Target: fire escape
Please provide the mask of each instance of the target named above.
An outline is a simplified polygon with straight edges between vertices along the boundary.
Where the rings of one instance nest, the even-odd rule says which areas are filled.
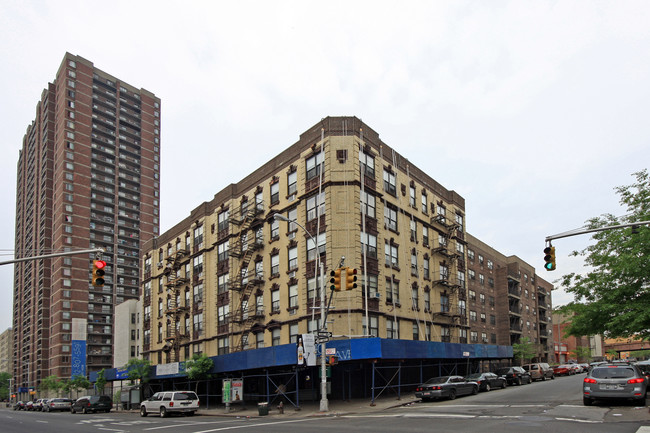
[[[167,258],[167,262],[163,272],[167,278],[166,289],[167,293],[166,298],[166,307],[165,314],[167,318],[164,350],[168,355],[168,362],[174,362],[179,361],[180,348],[182,343],[189,341],[189,330],[185,328],[185,323],[184,318],[187,314],[189,310],[189,305],[184,305],[184,291],[183,287],[189,283],[189,278],[186,276],[181,276],[181,270],[183,258],[188,256],[188,252],[184,249],[180,249]]]
[[[441,301],[439,309],[434,308],[432,312],[433,322],[445,326],[460,328],[467,327],[468,322],[466,309],[459,306],[459,300],[466,300],[465,282],[458,279],[458,272],[465,272],[465,265],[464,254],[458,252],[456,248],[451,248],[450,239],[463,243],[463,234],[458,223],[449,221],[444,214],[437,214],[431,218],[431,223],[439,234],[439,245],[431,250],[433,257],[443,257],[433,274],[433,286],[441,290]],[[445,341],[445,335],[442,340]]]
[[[229,254],[230,266],[230,286],[231,300],[230,304],[231,312],[228,319],[230,339],[232,343],[231,351],[235,352],[244,350],[248,348],[248,335],[258,320],[263,319],[264,315],[263,306],[251,303],[252,296],[264,283],[263,275],[258,274],[255,269],[250,270],[249,266],[255,253],[264,247],[262,231],[263,220],[261,216],[264,210],[263,202],[258,202],[251,208],[247,207],[240,210],[239,214],[231,215],[230,220],[233,226],[233,241],[230,246]]]

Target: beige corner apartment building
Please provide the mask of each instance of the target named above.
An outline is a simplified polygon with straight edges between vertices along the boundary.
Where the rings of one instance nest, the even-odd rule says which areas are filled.
[[[344,266],[359,270],[359,289],[334,293],[328,328],[335,336],[364,336],[468,343],[465,211],[464,199],[454,191],[448,190],[380,140],[378,134],[355,117],[329,117],[300,135],[300,140],[241,181],[217,193],[214,198],[193,210],[189,217],[145,245],[143,263],[143,355],[158,364],[185,360],[200,351],[212,355],[295,342],[298,335],[318,330],[321,264],[324,281],[344,258]],[[273,215],[279,214],[294,222],[277,221]],[[332,293],[327,289],[327,303]]]

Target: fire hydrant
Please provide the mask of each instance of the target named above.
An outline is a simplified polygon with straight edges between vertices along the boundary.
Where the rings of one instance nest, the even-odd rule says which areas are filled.
[[[280,414],[283,414],[284,412],[284,405],[282,400],[278,405],[277,408]]]

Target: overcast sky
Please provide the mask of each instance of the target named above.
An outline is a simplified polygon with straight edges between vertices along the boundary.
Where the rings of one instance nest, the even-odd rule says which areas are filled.
[[[92,61],[96,67],[127,82],[155,93],[162,100],[161,231],[166,231],[223,188],[238,181],[298,140],[300,134],[326,116],[354,115],[378,132],[381,139],[448,189],[465,197],[467,231],[506,255],[516,255],[536,268],[539,275],[552,283],[567,272],[584,272],[582,260],[567,255],[590,244],[589,235],[554,241],[558,254],[556,272],[543,271],[544,237],[583,226],[587,219],[605,213],[624,214],[613,188],[633,183],[632,173],[648,167],[650,142],[650,2],[644,1],[348,1],[110,1],[52,1],[0,0],[0,144],[3,156],[0,161],[1,199],[5,210],[0,216],[0,251],[11,255],[14,245],[16,165],[26,128],[33,119],[42,90],[53,80],[66,51]],[[0,266],[0,332],[12,325],[13,266]],[[570,298],[555,291],[553,305],[565,304]]]

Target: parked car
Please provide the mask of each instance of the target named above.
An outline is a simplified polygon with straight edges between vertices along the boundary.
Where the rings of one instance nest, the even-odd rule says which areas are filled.
[[[650,361],[642,361],[634,364],[644,375],[646,378],[646,384],[650,386]]]
[[[553,380],[555,375],[553,370],[548,363],[536,363],[534,364],[528,364],[523,366],[523,369],[529,372],[533,381],[538,380],[544,381],[549,378]]]
[[[483,373],[477,373],[469,375],[465,377],[468,381],[472,381],[478,383],[480,391],[490,391],[491,389],[502,388],[506,388],[507,382],[505,378],[497,376],[495,373],[487,372]]]
[[[34,407],[34,402],[30,400],[31,401],[26,401],[24,406],[24,410],[28,411],[32,411]]]
[[[609,363],[593,367],[583,381],[583,402],[585,406],[590,406],[595,399],[607,398],[630,399],[636,401],[640,405],[645,406],[647,383],[645,375],[635,366],[630,364],[615,363]]]
[[[558,376],[566,375],[570,375],[574,374],[574,372],[570,365],[566,364],[560,364],[562,365],[555,366],[553,369],[555,375]]]
[[[505,367],[497,369],[495,373],[499,376],[504,377],[509,385],[515,385],[530,384],[532,381],[531,375],[525,370],[521,367],[517,366],[511,367]]]
[[[33,405],[33,410],[38,411],[42,411],[43,405],[47,400],[48,399],[38,399]]]
[[[43,407],[43,411],[47,412],[54,411],[70,411],[73,401],[72,399],[64,398],[54,398],[47,401],[47,403]]]
[[[569,367],[572,369],[573,373],[574,374],[578,374],[583,372],[583,368],[582,368],[581,364],[573,363],[568,363]]]
[[[473,394],[477,394],[479,389],[478,383],[467,379],[461,376],[443,376],[433,378],[418,386],[415,393],[416,398],[420,398],[424,401],[445,397],[452,400],[459,396]]]
[[[25,402],[21,401],[18,401],[14,404],[13,409],[16,410],[25,410]]]
[[[93,396],[85,396],[81,397],[74,402],[71,406],[71,413],[75,413],[80,412],[84,413],[95,412],[110,412],[112,405],[112,401],[110,396],[104,395],[95,395]]]
[[[140,415],[144,417],[151,413],[158,413],[162,418],[174,413],[181,413],[189,415],[194,415],[199,408],[200,402],[196,393],[192,391],[166,391],[156,393],[150,398],[142,402],[140,406]]]

